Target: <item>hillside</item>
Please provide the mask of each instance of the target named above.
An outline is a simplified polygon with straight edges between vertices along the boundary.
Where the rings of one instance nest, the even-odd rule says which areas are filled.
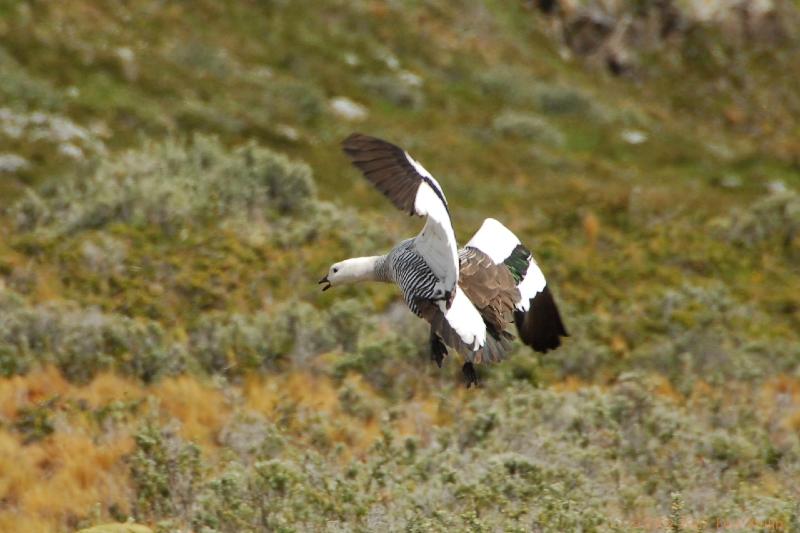
[[[174,2],[81,0],[49,3],[0,1],[0,531],[67,531],[129,519],[161,531],[708,531],[800,531],[800,116],[800,6],[791,1],[726,3],[682,1],[421,2]],[[447,194],[457,235],[465,243],[487,215],[502,220],[530,246],[552,285],[571,336],[560,350],[540,357],[518,344],[507,362],[481,369],[481,388],[465,390],[457,360],[439,369],[429,361],[426,325],[407,312],[392,286],[367,285],[320,292],[316,282],[333,261],[379,252],[418,230],[420,221],[398,213],[351,168],[338,145],[353,130],[379,135],[405,147],[437,177]]]

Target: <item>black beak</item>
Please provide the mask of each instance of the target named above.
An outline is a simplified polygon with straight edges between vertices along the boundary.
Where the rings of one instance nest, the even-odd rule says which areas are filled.
[[[327,275],[323,277],[318,283],[319,284],[327,283],[327,285],[322,288],[322,290],[323,292],[331,288],[331,286],[332,286],[328,280],[328,279]]]

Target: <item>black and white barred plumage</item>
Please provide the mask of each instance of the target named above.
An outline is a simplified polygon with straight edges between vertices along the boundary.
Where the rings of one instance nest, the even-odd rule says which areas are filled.
[[[379,275],[385,276],[387,281],[396,283],[401,290],[405,301],[413,313],[422,317],[419,303],[426,300],[435,301],[446,299],[447,295],[440,286],[439,280],[428,265],[423,256],[416,250],[415,239],[408,239],[400,243],[387,254],[382,264],[378,266]]]

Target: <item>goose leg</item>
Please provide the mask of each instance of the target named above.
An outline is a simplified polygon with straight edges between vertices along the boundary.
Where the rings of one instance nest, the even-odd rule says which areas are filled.
[[[478,386],[478,378],[477,373],[474,366],[471,362],[465,362],[462,368],[462,372],[464,376],[466,383],[467,389],[472,385]]]
[[[430,338],[431,360],[435,362],[440,369],[442,367],[442,363],[447,354],[447,349],[442,340],[432,329],[431,331]]]

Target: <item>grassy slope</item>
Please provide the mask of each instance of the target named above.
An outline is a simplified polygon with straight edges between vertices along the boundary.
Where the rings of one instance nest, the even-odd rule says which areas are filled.
[[[668,512],[671,491],[682,491],[687,515],[695,520],[777,520],[788,523],[799,461],[797,369],[800,321],[798,214],[798,79],[789,51],[723,47],[710,32],[643,59],[640,82],[615,79],[562,57],[545,20],[518,5],[422,2],[396,9],[377,3],[330,2],[310,9],[297,3],[231,3],[75,2],[32,6],[0,1],[4,105],[25,123],[22,135],[1,134],[2,151],[26,157],[28,168],[2,178],[7,239],[0,243],[0,269],[7,291],[23,298],[15,317],[53,313],[66,336],[97,308],[131,338],[110,349],[110,363],[56,338],[28,358],[54,363],[77,384],[65,383],[34,363],[16,366],[18,345],[5,339],[6,372],[35,372],[6,380],[3,444],[15,454],[44,457],[27,469],[7,462],[3,529],[63,528],[133,512],[151,521],[180,513],[131,495],[126,464],[115,460],[133,447],[131,433],[153,412],[182,421],[182,437],[199,442],[209,463],[204,479],[214,478],[221,439],[215,435],[250,408],[320,455],[331,476],[344,475],[330,447],[337,442],[368,471],[382,459],[370,446],[390,405],[398,411],[388,430],[430,444],[438,426],[469,440],[469,423],[493,411],[504,430],[468,446],[477,456],[512,452],[547,463],[558,447],[586,440],[589,451],[572,450],[528,492],[489,483],[488,494],[472,494],[484,462],[465,468],[454,489],[413,481],[437,495],[459,493],[459,503],[440,502],[453,515],[437,516],[404,499],[413,514],[433,527],[459,527],[483,521],[557,529],[572,520],[601,529],[649,527]],[[318,293],[313,281],[339,257],[384,248],[417,225],[395,213],[349,168],[338,150],[339,140],[355,129],[388,137],[408,147],[444,184],[462,241],[489,215],[502,219],[531,245],[558,291],[573,337],[563,350],[538,362],[522,351],[486,375],[489,408],[457,387],[455,364],[443,374],[428,367],[418,324],[411,344],[395,335],[387,317],[358,326],[364,309],[387,310],[394,293],[384,286]],[[59,195],[47,186],[135,169],[138,161],[165,155],[152,145],[123,160],[121,150],[189,132],[213,133],[228,147],[252,140],[310,164],[321,198],[360,212],[312,213],[333,226],[327,234],[306,236],[301,246],[286,246],[286,228],[268,217],[243,222],[267,233],[243,231],[235,216],[221,211],[224,225],[200,216],[170,232],[157,222],[119,219],[63,233],[55,220],[32,229],[17,224],[25,184],[38,184],[43,201],[56,215]],[[276,341],[267,333],[273,376],[260,376],[259,349],[235,338],[218,350],[233,367],[198,355],[197,333],[242,320],[257,330],[292,298],[311,304],[297,317],[328,341]],[[535,437],[512,425],[503,403],[509,386],[532,405],[550,404],[554,418],[531,417],[529,424],[544,428]],[[184,363],[172,366],[154,357],[155,381],[129,355],[150,352],[148,341],[177,347]],[[329,110],[329,99],[343,95],[367,106],[367,119],[350,123]],[[338,519],[363,521],[381,505],[369,496]],[[86,158],[119,161],[111,170],[71,159],[63,144],[79,147]],[[655,404],[638,407],[626,379],[656,396]],[[350,237],[347,226],[364,221],[388,231]],[[559,467],[573,474],[581,490],[558,487]],[[766,184],[779,180],[791,191],[776,199],[767,196]],[[121,248],[120,268],[92,260]],[[72,464],[67,443],[90,450]],[[128,377],[95,376],[95,363]],[[615,480],[596,473],[614,464],[622,470]],[[502,445],[515,434],[538,445]],[[624,140],[632,130],[647,136],[641,145]],[[568,432],[559,423],[562,407],[573,421]],[[345,296],[373,302],[333,306]],[[590,508],[585,517],[570,514],[569,505]],[[161,399],[160,406],[138,402],[148,393]],[[418,459],[393,467],[403,477]],[[694,460],[703,461],[703,474],[690,474]],[[319,410],[334,415],[326,421],[307,415]],[[389,495],[409,489],[401,483],[385,489]],[[679,431],[663,433],[673,415]],[[410,414],[417,408],[428,414],[421,422]],[[64,140],[64,119],[75,127]],[[650,438],[669,445],[654,451]],[[558,512],[540,503],[546,494]]]

